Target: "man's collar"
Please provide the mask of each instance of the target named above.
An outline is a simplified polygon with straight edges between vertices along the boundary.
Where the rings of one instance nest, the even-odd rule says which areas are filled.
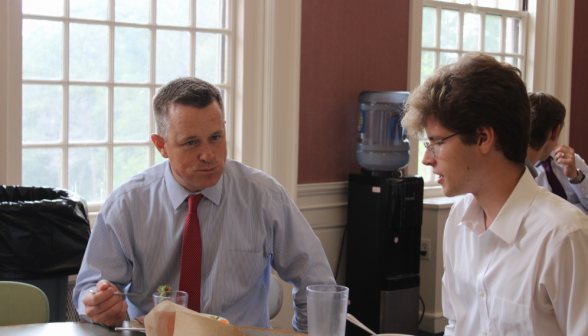
[[[539,187],[528,170],[526,168],[525,171],[511,194],[488,230],[492,232],[511,246],[514,244],[521,224],[537,194],[539,191]],[[475,233],[479,235],[483,233],[485,227],[483,211],[476,199],[474,198],[464,213],[460,225],[465,225]]]
[[[168,160],[165,171],[164,176],[166,184],[168,194],[171,201],[174,209],[177,210],[180,206],[192,192],[186,189],[177,182],[171,171],[171,166]],[[223,189],[224,171],[217,184],[211,187],[202,190],[202,194],[216,205],[219,205],[222,195]]]
[[[508,244],[512,246],[515,242],[520,226],[530,207],[540,189],[528,170],[525,170],[517,185],[504,205],[492,224],[489,229]]]

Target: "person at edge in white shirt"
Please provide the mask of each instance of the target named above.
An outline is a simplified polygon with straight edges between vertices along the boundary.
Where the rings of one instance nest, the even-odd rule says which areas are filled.
[[[444,274],[442,280],[442,312],[449,322],[445,329],[445,335],[473,336],[500,335],[586,335],[588,331],[588,217],[568,202],[537,185],[524,164],[529,140],[530,122],[530,106],[526,88],[520,77],[520,70],[481,53],[464,54],[458,62],[439,68],[420,87],[416,88],[407,101],[402,124],[410,133],[420,135],[425,131],[428,140],[422,162],[432,168],[445,195],[449,197],[465,195],[453,205],[446,224],[443,241]]]
[[[294,309],[293,326],[295,330],[307,332],[306,286],[314,284],[336,284],[320,242],[287,192],[277,181],[264,173],[227,158],[226,133],[222,99],[218,88],[193,76],[174,79],[160,89],[152,102],[158,132],[150,137],[161,155],[169,160],[154,166],[126,181],[108,197],[97,218],[77,279],[73,300],[80,317],[91,322],[112,326],[119,325],[128,313],[131,318],[141,317],[153,308],[152,301],[128,296],[124,301],[115,291],[136,293],[150,298],[160,285],[171,285],[174,290],[179,290],[183,232],[188,211],[188,196],[199,193],[204,195],[197,208],[202,240],[200,312],[222,316],[234,324],[270,328],[267,304],[271,267],[285,280],[293,284]],[[93,288],[99,293],[90,293]]]
[[[558,140],[564,123],[566,112],[565,106],[552,95],[542,92],[529,93],[532,120],[529,146],[527,152],[527,158],[535,165],[538,175],[535,179],[538,184],[553,192],[552,187],[548,179],[544,161],[551,157],[551,164],[553,172],[561,184],[567,200],[588,215],[588,180],[586,176],[588,172],[588,167],[585,162],[571,147],[562,144],[558,146]]]

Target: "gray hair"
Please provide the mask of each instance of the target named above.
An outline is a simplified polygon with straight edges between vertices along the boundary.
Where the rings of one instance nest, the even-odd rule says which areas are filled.
[[[201,109],[206,107],[216,100],[220,106],[223,118],[224,120],[224,109],[222,97],[219,90],[213,85],[203,80],[193,77],[180,77],[169,82],[162,87],[153,99],[153,107],[156,124],[156,133],[166,138],[170,126],[169,117],[169,108],[174,104],[178,104],[197,108]]]

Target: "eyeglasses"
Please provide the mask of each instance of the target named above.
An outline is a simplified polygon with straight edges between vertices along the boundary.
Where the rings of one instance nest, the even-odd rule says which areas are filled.
[[[461,133],[456,133],[444,138],[437,141],[431,142],[433,143],[425,142],[423,143],[425,148],[430,152],[433,157],[435,157],[434,145],[438,145],[443,143],[444,141],[449,139]]]

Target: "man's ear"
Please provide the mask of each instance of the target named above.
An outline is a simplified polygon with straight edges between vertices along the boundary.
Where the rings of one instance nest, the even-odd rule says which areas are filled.
[[[152,134],[151,137],[153,143],[157,149],[164,158],[168,158],[168,155],[165,146],[165,139],[161,136],[157,134]]]
[[[557,142],[560,134],[561,133],[562,125],[558,125],[558,126],[554,128],[551,132],[549,136],[549,140],[551,140],[555,142]]]
[[[495,137],[495,133],[493,128],[488,126],[482,126],[477,129],[477,133],[478,137],[477,145],[479,149],[482,154],[486,154],[494,147],[496,139]]]

